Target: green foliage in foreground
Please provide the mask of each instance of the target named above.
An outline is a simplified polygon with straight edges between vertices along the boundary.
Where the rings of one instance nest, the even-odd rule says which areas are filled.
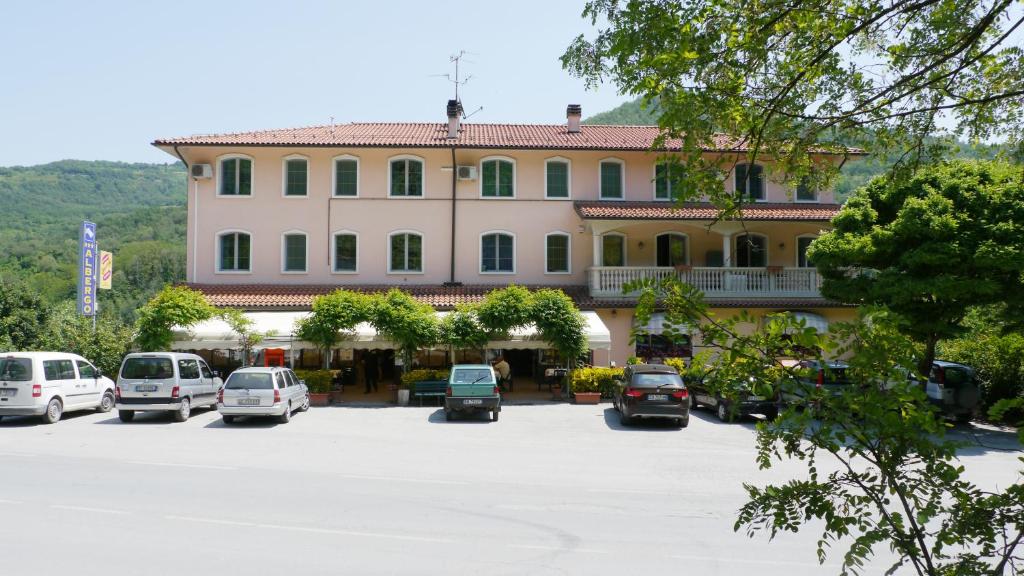
[[[911,365],[917,346],[899,332],[899,325],[887,311],[863,312],[856,322],[831,325],[829,334],[820,334],[785,312],[770,317],[767,325],[751,334],[740,328],[760,320],[744,312],[726,320],[713,315],[699,291],[674,279],[633,283],[624,290],[642,290],[637,321],[642,327],[658,303],[670,312],[666,317],[686,325],[700,325],[703,344],[718,353],[705,366],[704,382],[713,392],[734,400],[748,388],[753,394],[771,397],[783,391],[803,393],[772,422],[760,422],[757,427],[758,466],[765,470],[786,459],[805,463],[805,474],[788,481],[763,485],[744,483],[748,499],[741,509],[734,527],[751,536],[820,529],[817,552],[820,561],[842,552],[843,574],[879,573],[866,565],[883,548],[897,557],[887,572],[926,575],[996,575],[1019,570],[1024,559],[1018,550],[1024,534],[1024,484],[1019,473],[1008,487],[1004,480],[990,479],[984,488],[967,480],[957,456],[957,445],[944,437],[947,425],[927,400],[923,390],[906,379],[904,367]],[[793,358],[820,359],[847,357],[852,385],[836,397],[814,385],[816,375],[794,367]],[[730,367],[744,365],[744,378],[735,378]]]

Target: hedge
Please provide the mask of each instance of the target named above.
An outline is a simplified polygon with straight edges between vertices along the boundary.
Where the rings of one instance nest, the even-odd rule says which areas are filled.
[[[600,392],[602,397],[609,398],[613,397],[618,389],[615,378],[624,374],[621,368],[588,367],[572,370],[567,377],[569,381],[569,390],[574,393],[581,392]]]
[[[449,370],[421,369],[415,369],[402,374],[401,379],[401,387],[405,389],[411,388],[415,382],[425,381],[448,380],[449,374]]]
[[[294,370],[295,374],[300,380],[304,380],[307,387],[310,393],[330,393],[333,380],[333,375],[331,371],[327,370]]]

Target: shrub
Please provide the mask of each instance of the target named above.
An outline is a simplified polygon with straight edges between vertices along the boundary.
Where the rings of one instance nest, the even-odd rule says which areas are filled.
[[[404,389],[410,389],[415,382],[426,381],[447,380],[449,376],[449,370],[421,369],[415,369],[402,374],[401,379],[401,387]]]
[[[569,390],[574,393],[583,392],[600,392],[602,397],[609,398],[615,395],[617,388],[615,379],[623,374],[623,370],[619,368],[588,367],[572,370],[567,377],[569,381]]]
[[[332,372],[328,370],[295,370],[295,374],[300,380],[304,380],[306,385],[311,393],[321,394],[330,392],[332,387],[333,377]]]
[[[940,343],[938,357],[942,359],[962,363],[975,368],[982,392],[982,410],[987,411],[1000,401],[1024,397],[1024,335],[1013,333],[1003,335],[992,332],[976,332],[967,337],[947,341]]]
[[[643,359],[635,356],[630,356],[627,360],[627,365],[632,365],[641,364],[643,363]]]

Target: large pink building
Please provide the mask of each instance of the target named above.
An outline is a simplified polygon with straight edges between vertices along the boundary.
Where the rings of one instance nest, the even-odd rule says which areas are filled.
[[[310,306],[312,296],[343,287],[372,291],[398,285],[443,311],[506,284],[560,287],[573,297],[589,320],[595,364],[623,363],[639,349],[629,342],[635,298],[621,290],[626,281],[649,276],[677,275],[703,290],[712,306],[725,316],[742,309],[797,312],[824,329],[831,320],[851,317],[851,310],[821,298],[817,273],[806,257],[806,247],[839,210],[830,190],[786,189],[771,172],[771,165],[742,165],[747,149],[724,135],[706,153],[721,156],[730,170],[726,188],[746,181],[751,201],[740,220],[716,221],[717,211],[708,203],[676,205],[659,159],[674,148],[651,152],[658,127],[580,125],[580,107],[570,105],[563,125],[459,124],[459,106],[449,102],[448,123],[359,123],[163,139],[153,143],[190,167],[188,202],[188,282],[208,295],[215,304],[243,307],[280,328]],[[655,317],[652,336],[639,344],[640,355],[664,355]],[[503,342],[495,348],[536,348],[539,344]],[[361,345],[387,347],[368,335]],[[529,361],[537,368],[543,354],[533,353]]]

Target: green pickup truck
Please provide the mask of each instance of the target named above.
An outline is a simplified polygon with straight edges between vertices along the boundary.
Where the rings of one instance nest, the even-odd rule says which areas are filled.
[[[451,370],[445,396],[445,414],[446,420],[451,421],[457,413],[470,413],[478,411],[489,411],[491,415],[491,421],[497,421],[501,410],[501,397],[493,369],[488,365],[455,365]]]

